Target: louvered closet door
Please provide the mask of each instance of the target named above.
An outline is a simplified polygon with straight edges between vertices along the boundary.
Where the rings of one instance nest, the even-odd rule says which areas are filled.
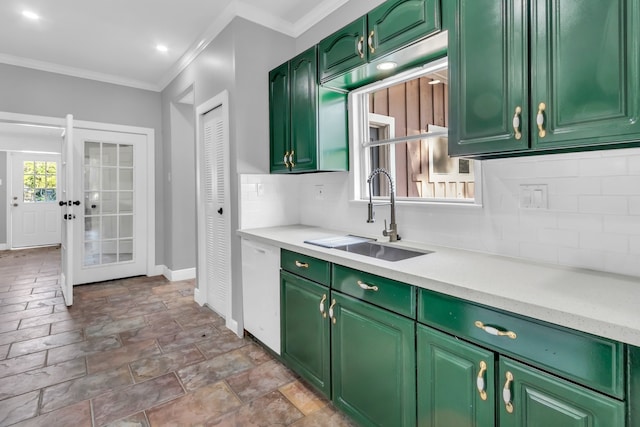
[[[218,107],[204,115],[203,128],[204,142],[204,180],[206,263],[207,301],[210,307],[223,316],[227,315],[228,310],[227,303],[230,290],[230,234],[228,192],[228,161],[227,126],[223,118],[222,107]]]

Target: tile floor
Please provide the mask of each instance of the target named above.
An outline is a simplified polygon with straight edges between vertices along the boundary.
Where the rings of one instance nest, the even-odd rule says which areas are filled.
[[[74,305],[69,309],[65,306],[58,283],[59,250],[55,247],[0,252],[0,426],[226,426],[302,426],[355,426],[257,344],[248,338],[240,339],[224,327],[224,320],[209,309],[199,307],[193,300],[194,281],[169,282],[164,277],[142,277],[78,286],[74,289]]]

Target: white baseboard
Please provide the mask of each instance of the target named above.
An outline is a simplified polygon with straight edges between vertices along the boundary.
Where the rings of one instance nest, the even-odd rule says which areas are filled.
[[[162,265],[155,265],[151,271],[149,272],[148,276],[156,276],[163,275],[166,268],[166,266]]]
[[[8,248],[7,244],[5,242],[4,244],[0,244],[0,250],[7,250]]]
[[[170,281],[176,281],[194,279],[196,278],[196,268],[192,268],[173,271],[165,267],[162,274]]]

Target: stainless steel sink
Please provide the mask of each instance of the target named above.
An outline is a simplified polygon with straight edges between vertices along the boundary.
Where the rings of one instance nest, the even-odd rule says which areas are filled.
[[[389,261],[398,261],[431,253],[433,251],[425,251],[409,249],[372,242],[362,242],[360,243],[352,244],[334,247],[337,249],[352,253],[358,254]]]

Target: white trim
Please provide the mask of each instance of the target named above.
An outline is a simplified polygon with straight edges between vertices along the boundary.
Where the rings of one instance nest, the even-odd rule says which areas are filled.
[[[147,276],[153,276],[156,271],[156,242],[155,219],[156,215],[155,192],[155,130],[150,128],[113,124],[98,122],[74,120],[73,124],[74,128],[99,130],[139,134],[146,135],[147,139],[147,182],[148,186],[147,193]],[[4,112],[0,111],[0,122],[15,122],[42,125],[50,125],[59,126],[64,128],[66,124],[66,118],[60,118]]]
[[[10,206],[10,182],[12,174],[10,157],[10,153],[7,152],[5,170],[7,175],[5,179],[6,197],[5,228],[6,226],[6,242],[2,250],[6,250],[7,248],[11,247],[12,233],[11,215]]]
[[[0,244],[0,251],[8,250],[8,248],[6,244]]]
[[[202,291],[201,293],[199,288],[195,288],[194,293],[194,301],[199,305],[202,307],[205,303],[205,297],[203,292]]]
[[[123,77],[110,74],[102,73],[85,69],[67,66],[54,63],[16,56],[4,54],[0,54],[0,63],[53,73],[92,80],[97,81],[151,91],[159,92],[161,89],[157,84]]]
[[[150,277],[156,276],[160,276],[164,274],[164,271],[168,268],[164,265],[155,265],[149,273],[148,271],[147,275]]]
[[[176,281],[187,280],[196,278],[196,268],[191,268],[179,270],[171,270],[164,266],[162,275],[170,281]]]
[[[229,92],[225,90],[212,98],[197,106],[195,110],[196,118],[196,199],[197,208],[196,212],[197,220],[197,269],[198,273],[196,280],[198,292],[197,299],[194,293],[194,300],[206,303],[208,292],[206,279],[206,244],[205,239],[201,237],[206,229],[205,220],[205,203],[202,196],[203,187],[201,162],[203,153],[201,147],[202,137],[201,130],[204,115],[215,108],[222,107],[222,119],[227,129],[225,133],[225,157],[227,161],[227,172],[230,164],[229,151],[230,140],[229,129]],[[239,325],[232,317],[233,273],[233,254],[229,253],[229,286],[226,304],[226,323],[229,328],[235,324],[235,331]],[[224,194],[226,195],[225,205],[229,206],[229,212],[232,212],[230,205],[230,174],[226,173]],[[231,241],[228,246],[231,250]],[[228,234],[231,235],[231,229]]]

